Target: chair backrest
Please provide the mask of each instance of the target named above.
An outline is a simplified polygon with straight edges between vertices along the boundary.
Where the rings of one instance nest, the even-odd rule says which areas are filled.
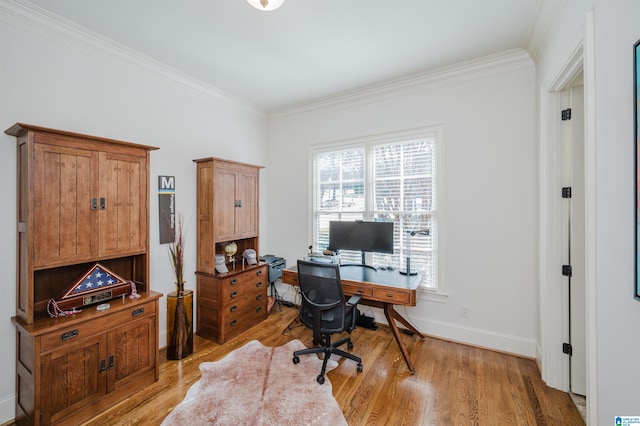
[[[314,334],[317,338],[318,333],[327,334],[345,331],[345,300],[340,278],[340,268],[338,264],[313,262],[298,260],[297,265],[299,283],[302,295],[301,313],[300,317],[302,322],[307,326],[314,329]]]

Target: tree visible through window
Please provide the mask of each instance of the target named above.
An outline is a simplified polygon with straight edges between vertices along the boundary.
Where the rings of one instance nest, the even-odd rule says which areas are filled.
[[[424,275],[423,286],[433,289],[437,288],[437,163],[436,159],[437,133],[431,132],[425,136],[392,142],[371,142],[340,148],[333,147],[326,150],[319,149],[313,155],[314,177],[314,218],[313,229],[314,247],[321,251],[329,246],[329,222],[335,220],[351,221],[355,220],[378,221],[394,222],[394,254],[368,253],[367,264],[396,267],[406,271],[406,259],[409,254],[411,268],[421,271]],[[340,255],[342,262],[359,262],[361,254],[356,252],[342,251]],[[428,235],[418,234],[411,236],[410,232],[428,230]]]

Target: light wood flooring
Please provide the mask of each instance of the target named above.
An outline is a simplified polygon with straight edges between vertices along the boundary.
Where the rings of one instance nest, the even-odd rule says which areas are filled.
[[[377,331],[359,328],[352,333],[354,345],[353,351],[363,359],[364,371],[357,374],[355,362],[338,358],[340,366],[326,375],[333,385],[333,393],[342,410],[349,425],[521,425],[584,425],[583,420],[568,394],[547,387],[541,380],[535,361],[428,337],[422,340],[415,336],[402,335],[416,366],[416,375],[410,374],[388,328],[380,327]],[[308,346],[312,345],[311,331],[302,326],[287,330],[287,326],[298,315],[294,308],[283,307],[281,311],[274,308],[265,322],[222,345],[195,336],[195,349],[192,355],[179,361],[168,361],[161,351],[160,378],[158,382],[91,420],[85,425],[158,425],[183,398],[189,387],[200,378],[199,367],[200,362],[217,360],[249,341],[256,339],[269,346],[278,346],[297,338]]]

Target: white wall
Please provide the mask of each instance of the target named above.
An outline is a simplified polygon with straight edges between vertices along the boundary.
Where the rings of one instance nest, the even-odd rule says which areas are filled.
[[[310,243],[309,176],[310,147],[315,144],[363,137],[434,125],[442,126],[445,157],[441,223],[443,227],[441,247],[446,260],[441,274],[445,278],[448,295],[442,303],[420,297],[417,307],[407,310],[410,319],[424,333],[534,357],[537,328],[537,151],[535,133],[535,69],[527,53],[516,51],[423,76],[423,80],[394,85],[388,90],[375,90],[356,93],[333,102],[324,102],[295,111],[286,111],[275,115],[270,122],[269,131],[267,220],[269,227],[262,232],[274,254],[285,257],[290,265],[305,254]],[[470,306],[470,318],[461,318],[461,305]]]
[[[594,265],[589,266],[593,273],[593,298],[587,302],[587,323],[594,326],[587,329],[592,348],[588,354],[589,371],[587,403],[590,424],[612,424],[615,416],[639,415],[640,375],[637,355],[640,351],[640,334],[636,326],[640,323],[640,302],[633,300],[634,283],[634,192],[633,45],[640,37],[638,22],[640,15],[640,3],[632,0],[615,1],[595,0],[582,2],[567,2],[560,16],[550,29],[545,47],[537,66],[539,85],[552,77],[574,46],[576,38],[585,37],[585,28],[590,28],[587,12],[593,8],[593,45],[585,44],[585,60],[587,68],[591,59],[594,65],[592,89],[585,85],[587,99],[594,111],[591,126],[593,133],[595,154],[592,175],[594,186],[590,195],[595,201],[595,210],[587,213],[594,218],[593,235],[595,246]]]
[[[618,415],[640,415],[640,371],[638,365],[640,350],[640,303],[632,298],[635,281],[634,270],[634,184],[636,180],[634,176],[633,63],[633,45],[640,37],[640,3],[632,0],[612,2],[598,0],[595,7],[596,139],[596,149],[597,245],[597,282],[596,295],[597,347],[598,418],[594,424],[605,424]]]
[[[73,42],[59,41],[57,28],[46,28],[44,33],[29,24],[38,18],[27,11],[17,11],[25,14],[27,25],[19,27],[11,16],[0,14],[0,123],[3,131],[16,122],[22,122],[155,146],[161,149],[151,153],[150,288],[166,294],[175,288],[165,244],[160,246],[158,234],[157,175],[176,175],[177,210],[184,213],[185,222],[189,223],[186,239],[185,269],[186,287],[195,290],[195,166],[192,159],[213,156],[259,164],[264,164],[264,117],[250,107],[211,93],[193,90],[171,78],[162,77],[139,65],[132,64],[127,52],[119,52],[117,48],[104,51],[89,46],[93,41],[81,34],[74,34]],[[0,424],[14,418],[15,366],[15,330],[10,320],[15,313],[16,167],[16,143],[13,137],[0,133],[0,177],[4,183],[3,190],[4,207],[0,213],[0,237],[4,247],[4,255],[0,257],[4,296],[0,298],[0,337],[5,349],[0,352],[0,364],[5,366],[0,374]],[[166,304],[163,296],[160,303],[160,347],[166,344]]]

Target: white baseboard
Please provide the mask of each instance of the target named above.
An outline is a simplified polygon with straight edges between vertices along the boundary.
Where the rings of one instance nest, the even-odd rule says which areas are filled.
[[[429,319],[422,319],[412,316],[409,321],[423,334],[440,339],[497,351],[533,359],[537,359],[537,343],[535,339],[529,339],[488,330],[435,320]],[[375,321],[379,323],[386,324],[387,322],[381,310],[373,308]]]
[[[421,333],[441,339],[484,348],[533,359],[538,359],[538,345],[536,339],[530,339],[483,329],[435,320],[417,318],[416,316],[411,316],[410,321]],[[387,324],[386,319],[380,309],[363,306],[361,310],[369,315],[373,314],[375,321],[382,324]],[[282,291],[283,299],[292,301],[290,295],[283,286]],[[281,291],[279,287],[277,291]]]
[[[529,339],[488,330],[433,320],[424,320],[413,318],[414,326],[424,334],[435,337],[456,342],[503,352],[527,358],[535,359],[537,354],[536,348],[537,344],[536,339]]]
[[[0,425],[15,421],[15,395],[11,395],[0,400]]]

